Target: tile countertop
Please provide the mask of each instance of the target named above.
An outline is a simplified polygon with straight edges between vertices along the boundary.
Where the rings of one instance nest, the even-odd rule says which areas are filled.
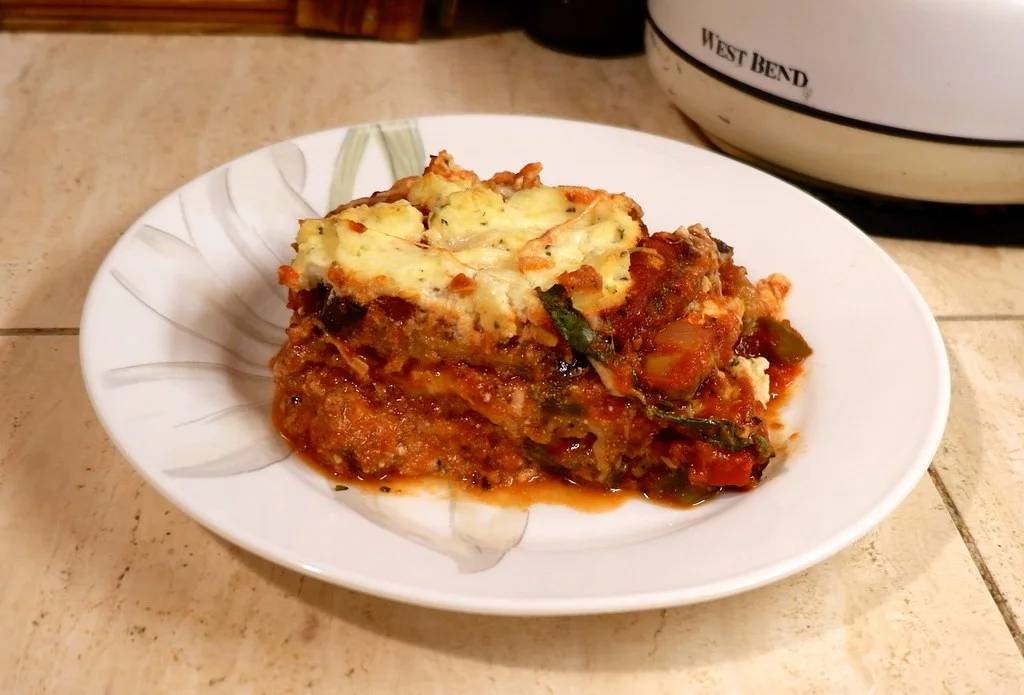
[[[288,136],[347,123],[421,114],[482,111],[526,113],[604,121],[701,144],[701,139],[658,92],[641,58],[599,61],[552,54],[514,32],[402,46],[294,37],[0,36],[0,464],[0,622],[0,693],[288,692],[577,693],[785,692],[800,693],[1024,693],[1024,378],[1024,249],[973,248],[912,241],[880,240],[921,289],[941,323],[951,357],[954,397],[947,434],[933,467],[904,504],[864,540],[808,572],[761,590],[704,605],[630,615],[564,619],[502,619],[447,614],[366,597],[279,569],[213,537],[168,504],[136,476],[105,436],[81,388],[75,335],[85,289],[106,251],[139,214],[182,183],[227,159]]]

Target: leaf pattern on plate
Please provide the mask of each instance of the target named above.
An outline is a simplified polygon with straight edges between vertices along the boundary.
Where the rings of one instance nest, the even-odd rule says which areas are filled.
[[[305,188],[307,169],[305,157],[300,148],[293,141],[285,141],[269,146],[266,150],[277,171],[293,196],[297,199],[298,204],[309,207],[306,201],[302,196],[302,192]]]
[[[270,244],[263,244],[254,231],[248,227],[235,207],[228,190],[228,173],[225,168],[215,171],[194,185],[186,187],[179,195],[183,216],[192,243],[205,264],[205,271],[235,292],[236,296],[254,313],[278,325],[287,325],[287,313],[283,307],[286,294],[276,282],[276,266]],[[238,263],[239,257],[246,262]]]
[[[385,153],[393,180],[421,174],[426,162],[426,153],[417,123],[413,120],[405,119],[352,127],[347,131],[337,156],[329,195],[328,209],[332,210],[354,198],[355,184],[361,162],[371,139],[379,139]]]
[[[355,180],[370,137],[374,129],[374,125],[360,125],[348,129],[344,137],[337,156],[328,199],[328,210],[332,210],[346,203],[354,198]]]
[[[275,290],[284,292],[277,283],[276,271],[279,265],[288,263],[294,254],[290,244],[294,241],[298,220],[320,216],[300,195],[305,179],[305,161],[301,151],[294,143],[286,142],[271,147],[263,158],[255,158],[244,166],[230,166],[225,169],[226,185],[230,206],[226,206],[225,211],[235,210],[243,224],[243,230],[248,236],[248,244],[254,248],[270,250],[273,258],[272,265],[257,266],[264,272],[263,278],[272,282]]]
[[[455,536],[493,558],[492,566],[498,562],[508,550],[518,545],[524,536],[529,519],[528,509],[498,507],[453,497],[449,503],[450,526]]]
[[[147,224],[134,230],[112,265],[111,274],[136,300],[183,332],[220,350],[218,361],[187,360],[128,365],[106,371],[103,382],[110,388],[134,387],[169,380],[217,381],[231,384],[234,401],[211,412],[197,413],[172,425],[182,446],[172,454],[184,464],[165,469],[166,475],[182,478],[220,477],[254,472],[289,458],[292,451],[268,421],[273,386],[268,362],[282,343],[290,315],[285,306],[286,293],[277,281],[277,267],[289,261],[298,219],[319,216],[303,195],[308,175],[304,153],[294,142],[283,142],[240,159],[217,170],[181,191],[179,198],[189,242]],[[488,570],[521,541],[530,516],[527,510],[492,507],[449,494],[441,526],[425,523],[400,496],[368,494],[352,489],[334,495],[342,503],[373,522],[422,545],[453,558],[463,572]],[[338,151],[328,197],[329,210],[353,198],[362,161],[372,140],[383,148],[393,180],[420,173],[427,159],[417,123],[409,119],[349,128]],[[167,292],[166,287],[181,287],[181,292]]]
[[[420,174],[426,163],[426,154],[419,129],[414,121],[408,120],[396,120],[378,124],[377,129],[382,138],[392,175],[395,180]]]
[[[374,523],[428,548],[452,557],[461,572],[479,572],[495,566],[511,548],[518,544],[525,532],[529,515],[527,510],[508,508],[488,507],[451,496],[448,501],[448,532],[440,531],[425,523],[418,510],[410,506],[408,498],[387,494],[366,494],[351,488],[336,495],[347,506]]]
[[[188,428],[188,438],[202,447],[208,442],[235,442],[239,443],[225,452],[198,463],[165,470],[168,475],[180,477],[218,477],[256,471],[283,460],[291,454],[291,448],[268,424],[269,401],[244,404],[228,408],[179,424],[178,428]]]
[[[265,365],[281,343],[282,328],[265,320],[238,301],[236,295],[212,278],[197,250],[171,234],[144,224],[131,237],[116,258],[110,271],[115,280],[150,310],[189,334],[221,348],[226,354],[251,365]],[[169,281],[187,288],[184,296],[159,291]],[[218,320],[210,320],[212,313]]]
[[[269,383],[271,376],[270,369],[244,365],[236,366],[223,363],[201,362],[162,362],[156,363],[132,365],[108,370],[103,376],[105,385],[114,388],[171,379],[208,379],[214,376],[226,376],[234,381],[240,379]]]
[[[288,444],[279,436],[273,434],[246,441],[241,447],[226,454],[192,465],[164,470],[166,474],[173,477],[221,477],[257,471],[284,460],[290,456],[292,451]]]
[[[242,414],[257,412],[261,418],[265,416],[272,406],[272,400],[262,401],[231,406],[215,411],[211,413],[178,423],[175,427],[183,427],[193,425],[216,423],[218,421],[236,417]]]

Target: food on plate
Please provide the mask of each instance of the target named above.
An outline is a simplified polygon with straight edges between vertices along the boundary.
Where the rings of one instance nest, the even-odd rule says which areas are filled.
[[[789,281],[777,274],[753,283],[728,246],[699,224],[669,232],[648,233],[640,206],[626,195],[576,186],[549,186],[541,183],[539,163],[482,180],[441,151],[420,175],[399,180],[391,189],[342,205],[322,219],[301,220],[293,261],[278,271],[293,313],[286,342],[272,362],[276,390],[272,414],[278,431],[309,461],[340,483],[370,481],[387,491],[392,481],[445,480],[479,491],[564,482],[591,489],[634,492],[671,504],[691,504],[724,489],[752,489],[775,454],[771,436],[770,408],[791,386],[812,349],[782,314]]]

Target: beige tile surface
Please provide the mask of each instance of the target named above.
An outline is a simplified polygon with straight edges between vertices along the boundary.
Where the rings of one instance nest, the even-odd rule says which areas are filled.
[[[0,693],[156,692],[295,693],[299,692],[588,694],[713,692],[816,693],[1024,693],[1024,662],[928,477],[890,519],[856,546],[806,573],[766,589],[705,605],[622,616],[529,620],[470,617],[408,607],[351,593],[274,567],[211,537],[146,486],[112,447],[93,416],[79,380],[75,337],[0,338],[0,523],[0,554],[7,570],[0,574]],[[969,447],[970,428],[953,428],[946,442],[952,451]]]
[[[124,229],[152,204],[191,178],[228,159],[277,140],[322,128],[393,117],[460,112],[515,112],[602,121],[700,143],[700,138],[655,86],[643,58],[592,60],[565,56],[537,47],[517,32],[405,45],[294,37],[129,36],[0,34],[0,263],[0,328],[77,326],[85,289],[103,256]],[[938,314],[1024,313],[1024,250],[970,250],[912,242],[882,241],[883,245],[904,265]]]
[[[943,324],[943,333],[951,354],[953,397],[945,445],[941,448],[934,464],[968,531],[1017,625],[1024,626],[1024,361],[1024,322],[957,322]]]
[[[1024,248],[1002,248],[882,238],[877,238],[878,243],[900,264],[928,302],[937,316],[975,316],[1024,315]]]

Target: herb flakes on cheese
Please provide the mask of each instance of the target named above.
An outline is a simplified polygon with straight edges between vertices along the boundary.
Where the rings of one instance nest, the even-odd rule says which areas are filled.
[[[541,308],[534,289],[546,290],[559,281],[559,277],[590,265],[600,277],[600,283],[573,291],[574,306],[589,318],[623,303],[630,287],[630,253],[644,234],[635,202],[625,196],[579,188],[530,185],[516,189],[483,182],[447,161],[443,173],[429,172],[407,182],[405,197],[392,202],[372,200],[343,209],[323,219],[303,220],[297,239],[297,254],[292,266],[307,289],[326,281],[329,268],[336,267],[348,286],[357,287],[364,300],[382,296],[399,296],[428,311],[446,313],[461,330],[496,332],[503,338],[510,338]]]

